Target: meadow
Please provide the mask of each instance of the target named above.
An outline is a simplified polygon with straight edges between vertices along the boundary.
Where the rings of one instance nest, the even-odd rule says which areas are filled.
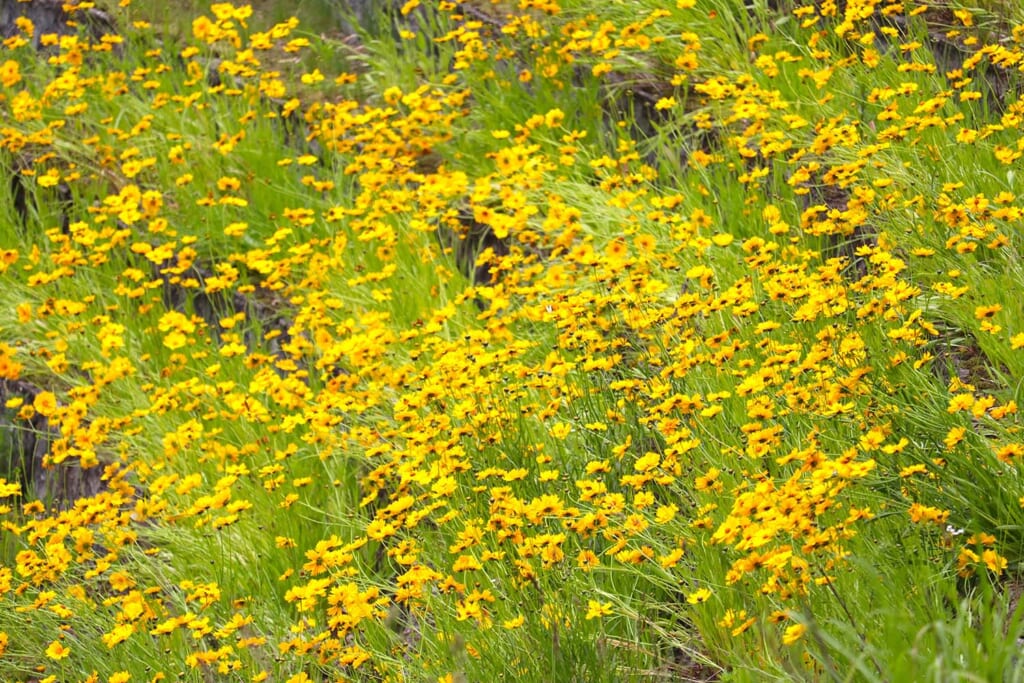
[[[0,2],[0,204],[0,680],[25,682],[258,681],[281,682],[1024,681],[1024,482],[1020,408],[1024,362],[1024,182],[1016,175],[1024,155],[1024,10],[1009,0],[426,0],[231,4],[227,2]]]

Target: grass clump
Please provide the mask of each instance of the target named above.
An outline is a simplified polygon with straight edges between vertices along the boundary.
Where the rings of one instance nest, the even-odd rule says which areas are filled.
[[[367,17],[305,2],[294,17],[274,6],[194,5],[195,14],[162,21],[159,2],[110,5],[110,24],[89,23],[87,3],[68,3],[60,33],[40,33],[26,10],[0,53],[0,167],[0,275],[1,456],[0,671],[6,681],[266,680],[270,681],[1018,680],[1024,521],[1019,404],[1023,344],[1017,163],[1021,156],[1020,25],[1003,4],[840,3],[541,0],[390,5],[352,36],[335,29]],[[95,483],[99,492],[41,487],[47,476]]]

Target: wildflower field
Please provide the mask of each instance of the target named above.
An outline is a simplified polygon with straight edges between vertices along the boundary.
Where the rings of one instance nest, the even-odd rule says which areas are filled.
[[[0,278],[0,680],[33,682],[318,681],[1024,681],[1024,490],[1020,398],[1024,373],[1024,10],[1013,0],[508,0],[231,3],[0,1]]]

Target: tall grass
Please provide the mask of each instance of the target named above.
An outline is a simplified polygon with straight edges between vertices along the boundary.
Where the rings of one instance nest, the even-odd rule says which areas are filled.
[[[360,23],[330,4],[200,5],[166,17],[163,2],[109,5],[120,35],[94,36],[79,9],[79,28],[32,49],[35,28],[22,20],[0,56],[1,160],[9,180],[0,189],[0,341],[2,506],[0,670],[5,681],[247,680],[287,681],[1018,680],[1024,516],[1020,461],[1021,308],[1019,30],[1006,6],[752,3],[728,0],[405,3],[344,37],[337,27]],[[41,428],[39,453],[54,478],[72,466],[103,474],[100,495],[45,498],[24,477],[24,430]]]

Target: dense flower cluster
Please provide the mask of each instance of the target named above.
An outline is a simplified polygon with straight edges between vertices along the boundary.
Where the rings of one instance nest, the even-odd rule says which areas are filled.
[[[41,430],[43,473],[102,472],[100,493],[40,500],[10,438],[2,496],[0,672],[27,680],[129,681],[243,675],[248,680],[477,680],[484,675],[599,680],[582,662],[620,662],[636,671],[678,661],[681,642],[728,668],[730,652],[750,667],[784,666],[810,678],[830,666],[820,634],[865,639],[845,592],[872,581],[876,555],[911,553],[937,582],[1001,581],[1023,558],[1020,418],[1014,393],[1024,370],[1017,163],[1024,151],[1024,106],[1017,97],[1024,30],[996,41],[969,11],[876,0],[811,3],[778,13],[729,2],[411,3],[395,10],[396,38],[371,56],[305,33],[295,18],[256,31],[252,7],[214,3],[181,44],[166,41],[124,1],[124,36],[77,33],[41,35],[24,16],[0,55],[0,158],[10,174],[11,211],[0,232],[0,395],[8,431]],[[405,75],[383,71],[390,50],[424,51]],[[940,39],[962,51],[959,65],[937,64],[926,41]],[[68,3],[74,19],[92,3]]]

